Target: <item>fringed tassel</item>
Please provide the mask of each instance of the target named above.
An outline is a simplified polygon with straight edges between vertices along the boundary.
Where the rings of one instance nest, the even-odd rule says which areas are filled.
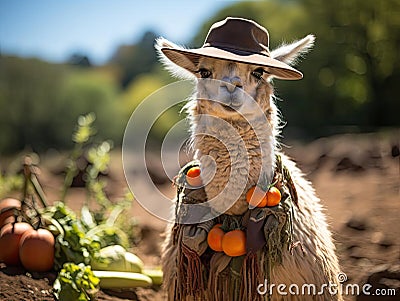
[[[218,292],[216,301],[220,301],[229,300],[229,298],[227,298],[230,294],[230,288],[231,290],[230,283],[230,279],[228,271],[229,269],[227,268],[224,272],[219,275],[217,283],[221,289],[218,289],[217,287]]]
[[[262,267],[263,270],[262,273],[264,275],[265,279],[263,279],[264,283],[264,286],[266,283],[266,287],[262,288],[266,290],[266,293],[263,300],[271,301],[272,298],[270,286],[271,284],[271,277],[273,264],[270,256],[269,256],[265,253],[264,253],[261,255],[263,264]]]
[[[263,283],[262,275],[259,264],[259,261],[256,253],[250,251],[246,256],[243,263],[241,272],[242,278],[241,282],[242,282],[240,293],[240,300],[247,301],[262,300],[261,295],[257,292],[257,288],[260,283]]]
[[[230,280],[229,287],[230,285],[229,292],[229,296],[230,296],[229,300],[236,301],[241,301],[242,299],[240,296],[241,287],[242,279],[242,268],[244,259],[244,255],[239,257],[234,257],[232,258],[229,266],[230,273],[229,282]]]
[[[244,300],[241,296],[240,291],[241,293],[241,285],[242,279],[240,274],[232,273],[231,272],[229,286],[229,292],[230,296],[229,300],[236,301],[240,301]]]
[[[219,301],[232,300],[229,299],[231,287],[230,286],[230,271],[229,264],[232,258],[226,255],[222,253],[215,253],[212,257],[210,261],[210,267],[207,287],[208,287],[207,294],[208,292],[208,301]]]
[[[177,273],[177,277],[175,292],[175,297],[174,295],[175,300],[183,300],[186,295],[187,287],[187,275],[186,277],[187,268],[182,250],[178,250],[178,258],[177,267],[178,265]]]
[[[221,273],[214,275],[210,275],[208,281],[208,299],[206,300],[213,301],[217,301],[232,300],[231,297],[230,277],[228,271],[228,267],[226,270]]]
[[[202,264],[199,255],[182,243],[183,227],[178,224],[174,229],[177,252],[177,270],[176,279],[173,285],[173,295],[169,300],[186,300],[186,296],[192,296],[196,300],[204,300],[204,285]],[[172,288],[169,288],[170,293]]]
[[[182,254],[181,259],[182,261],[179,265],[179,272],[180,274],[178,278],[181,282],[181,286],[183,290],[184,295],[192,296],[196,300],[204,300],[204,291],[205,289],[204,284],[202,264],[200,258],[197,253],[192,250],[183,244],[181,244],[181,248]]]

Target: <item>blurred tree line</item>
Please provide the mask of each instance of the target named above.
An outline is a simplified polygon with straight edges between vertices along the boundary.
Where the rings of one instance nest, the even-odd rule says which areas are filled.
[[[311,137],[326,135],[339,131],[341,126],[351,126],[359,130],[372,130],[382,127],[400,127],[400,101],[398,101],[400,77],[400,0],[375,1],[369,0],[342,0],[323,2],[315,0],[268,0],[270,1],[239,2],[225,8],[207,20],[186,45],[196,47],[201,46],[211,24],[228,16],[251,18],[269,29],[271,49],[313,32],[317,37],[316,46],[298,66],[305,76],[301,81],[275,81],[276,93],[282,101],[278,103],[289,129],[297,129]],[[73,126],[78,115],[93,111],[97,114],[97,128],[103,138],[112,138],[117,145],[121,143],[124,127],[135,107],[147,96],[172,80],[159,64],[153,46],[157,33],[146,32],[136,44],[123,45],[118,48],[108,63],[103,66],[91,66],[89,58],[83,55],[74,55],[64,64],[52,64],[37,60],[0,56],[0,154],[20,150],[27,146],[38,152],[49,148],[69,148]],[[161,130],[153,135],[158,139],[163,135]],[[160,122],[160,128],[168,126]]]
[[[304,75],[304,80],[293,82],[275,80],[276,95],[284,101],[278,103],[288,127],[295,128],[303,134],[313,137],[331,134],[340,130],[340,126],[351,127],[355,130],[369,131],[381,127],[400,127],[400,101],[398,100],[400,79],[400,1],[396,0],[375,1],[371,0],[345,0],[329,1],[307,0],[272,0],[268,1],[238,3],[219,12],[205,23],[194,39],[193,44],[197,46],[201,44],[211,24],[227,16],[237,16],[250,17],[267,28],[270,34],[270,49],[274,48],[285,42],[301,38],[311,32],[317,37],[315,48],[297,65]]]
[[[78,116],[88,112],[94,111],[97,116],[99,129],[105,137],[119,138],[124,126],[114,121],[119,109],[116,103],[119,91],[115,78],[104,72],[100,72],[95,69],[82,68],[63,65],[51,64],[34,59],[23,59],[11,57],[0,57],[0,63],[0,153],[8,153],[24,149],[26,147],[30,150],[43,151],[49,148],[67,148],[71,146],[71,136]]]

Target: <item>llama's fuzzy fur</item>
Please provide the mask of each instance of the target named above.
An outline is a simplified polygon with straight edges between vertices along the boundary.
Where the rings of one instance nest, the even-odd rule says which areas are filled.
[[[163,39],[159,39],[156,47],[162,60],[173,74],[182,77],[196,79],[195,70],[204,66],[212,70],[216,80],[224,76],[241,78],[241,91],[237,97],[243,108],[242,114],[225,111],[221,105],[215,102],[214,87],[200,80],[197,81],[197,95],[187,106],[191,124],[192,142],[196,158],[201,159],[208,155],[216,162],[213,166],[208,159],[201,161],[202,175],[213,174],[213,178],[205,187],[207,198],[211,199],[219,195],[227,184],[228,180],[234,183],[219,202],[222,209],[230,206],[223,201],[238,200],[225,213],[235,215],[243,214],[248,208],[245,198],[246,191],[259,182],[260,175],[269,183],[272,179],[275,163],[275,155],[280,153],[284,165],[289,169],[299,197],[298,206],[295,211],[293,240],[301,242],[301,247],[294,248],[293,255],[288,251],[283,253],[283,263],[274,267],[271,274],[271,282],[275,284],[297,285],[301,288],[302,284],[314,284],[318,291],[323,285],[338,284],[337,277],[340,270],[332,238],[321,203],[312,186],[293,162],[280,151],[277,139],[279,132],[279,124],[278,111],[274,101],[271,77],[262,82],[255,81],[250,75],[255,66],[210,59],[200,59],[198,66],[188,60],[185,69],[172,64],[161,52],[160,48],[171,46],[171,43]],[[177,250],[172,241],[171,226],[167,230],[162,256],[165,286],[169,292],[173,292],[175,279],[177,272]],[[288,63],[294,62],[299,55],[304,53],[313,45],[314,37],[310,35],[301,40],[271,52],[276,57]],[[315,296],[299,295],[275,295],[274,300],[342,300],[340,295],[331,295],[326,288],[324,294]],[[263,114],[251,113],[252,108]],[[255,98],[251,104],[246,98]],[[218,100],[225,104],[224,99]],[[194,73],[189,72],[192,68]]]

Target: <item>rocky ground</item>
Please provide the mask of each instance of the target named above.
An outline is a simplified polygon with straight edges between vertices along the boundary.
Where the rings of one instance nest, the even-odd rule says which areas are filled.
[[[290,146],[284,146],[283,150],[293,157],[306,174],[307,178],[312,181],[327,210],[326,212],[334,235],[343,273],[347,276],[347,284],[372,284],[371,292],[379,292],[374,289],[382,289],[395,288],[396,296],[384,296],[371,295],[347,296],[346,300],[400,300],[400,158],[399,153],[400,131],[388,134],[343,135],[320,139],[308,144],[284,142]],[[54,300],[51,291],[51,285],[55,274],[30,274],[19,268],[10,268],[0,264],[0,300],[20,301],[31,300]],[[142,258],[147,265],[160,265],[160,244],[162,240],[162,233],[165,223],[147,212],[135,202],[130,212],[138,221],[140,227],[141,241],[131,250]],[[125,292],[101,292],[97,299],[110,301],[125,300],[166,300],[165,293],[159,287],[149,289],[138,289]],[[45,155],[42,160],[41,181],[49,198],[56,195],[62,179],[57,173],[58,160],[56,156]],[[116,151],[109,177],[108,193],[112,197],[120,196],[125,186],[120,153]],[[155,164],[150,172],[156,179],[160,189],[169,197],[175,193],[167,179],[159,173],[159,169]],[[84,195],[82,188],[74,188],[69,195],[69,205],[76,210],[81,206]]]

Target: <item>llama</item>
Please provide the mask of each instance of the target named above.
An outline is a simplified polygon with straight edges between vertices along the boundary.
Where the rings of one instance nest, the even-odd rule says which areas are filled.
[[[177,194],[186,193],[192,201],[213,200],[213,212],[220,212],[213,218],[206,218],[197,223],[181,223],[177,220],[167,228],[162,257],[165,287],[171,300],[343,300],[339,292],[335,294],[335,285],[339,284],[337,277],[340,271],[334,245],[321,204],[313,188],[293,162],[281,152],[277,138],[280,132],[279,113],[274,101],[272,78],[291,80],[302,78],[302,74],[291,66],[301,54],[305,54],[313,45],[315,36],[309,35],[298,41],[280,47],[270,52],[268,48],[268,31],[253,21],[239,18],[228,18],[211,26],[204,46],[197,49],[186,49],[160,37],[156,42],[156,48],[162,61],[171,73],[179,78],[192,79],[197,83],[194,98],[188,102],[187,109],[191,125],[191,138],[195,158],[199,161],[204,188],[191,190],[183,184]],[[247,240],[254,245],[247,244],[248,254],[239,260],[210,250],[206,242],[207,233],[216,222],[221,221],[221,217],[238,221],[247,229]],[[246,199],[246,192],[255,185],[269,184],[278,182],[275,176],[279,167],[284,167],[286,178],[280,189],[290,188],[286,194],[292,201],[291,213],[271,218],[275,213],[268,209],[261,210],[249,205]],[[291,220],[291,231],[279,233],[290,233],[289,242],[283,249],[269,244],[280,230],[281,222]],[[254,237],[260,234],[250,226],[254,212],[266,214],[259,225],[263,228],[261,244]],[[264,232],[275,222],[274,233]],[[278,285],[286,289],[283,294],[276,291]],[[281,243],[283,237],[278,235],[276,242]],[[269,292],[263,294],[261,290],[267,287]],[[319,294],[312,291],[313,285],[317,292],[324,290]],[[196,215],[204,214],[197,210]]]

